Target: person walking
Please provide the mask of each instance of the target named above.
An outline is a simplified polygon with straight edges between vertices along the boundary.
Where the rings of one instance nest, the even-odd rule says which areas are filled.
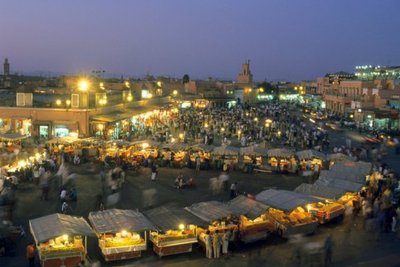
[[[66,214],[69,208],[69,206],[67,202],[65,200],[62,204],[61,209],[62,213],[65,214]]]
[[[232,199],[236,197],[237,186],[237,182],[235,182],[231,184],[230,191],[230,199]]]
[[[221,236],[218,230],[216,230],[213,235],[212,239],[213,247],[214,258],[218,258],[220,257],[221,245],[222,244],[221,240]]]
[[[210,231],[206,231],[204,239],[205,239],[206,253],[206,257],[210,259],[212,258],[212,244],[213,246],[212,238],[210,234]]]
[[[154,181],[155,181],[158,173],[157,166],[156,164],[153,164],[151,168],[151,173],[152,171],[151,176],[151,180]]]
[[[329,266],[332,262],[332,256],[333,242],[331,235],[330,235],[326,238],[324,246],[325,253],[324,264],[325,267]]]
[[[30,267],[34,267],[35,265],[35,246],[32,242],[28,244],[26,248],[26,256],[28,260],[29,266]]]
[[[201,160],[199,156],[196,156],[195,161],[195,169],[196,173],[199,173],[200,171],[201,164]]]

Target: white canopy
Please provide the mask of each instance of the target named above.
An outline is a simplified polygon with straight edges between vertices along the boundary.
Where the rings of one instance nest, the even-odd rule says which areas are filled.
[[[338,162],[334,164],[328,172],[321,173],[320,177],[330,179],[340,179],[349,181],[362,184],[365,184],[366,180],[366,176],[369,175],[372,169],[372,164],[368,162],[361,162],[363,161],[355,162],[348,161],[344,162]]]
[[[331,154],[328,154],[327,156],[327,160],[336,162],[343,161],[354,161],[354,158],[349,156],[342,153],[335,153]]]
[[[151,147],[157,147],[161,144],[159,142],[152,140],[146,139],[148,140],[140,140],[134,141],[129,144],[134,145],[141,145],[146,144]]]
[[[190,147],[193,150],[202,150],[208,152],[212,152],[215,148],[215,146],[211,145],[201,144],[197,144]]]
[[[218,155],[238,155],[240,151],[241,150],[237,147],[229,146],[219,146],[214,148],[213,154]]]
[[[256,195],[256,200],[274,208],[289,212],[300,206],[304,206],[308,204],[317,202],[321,201],[318,198],[303,194],[285,190],[268,189],[268,190],[263,191]]]
[[[268,154],[268,150],[266,148],[262,148],[257,146],[249,146],[247,147],[241,147],[240,150],[240,154],[243,155],[252,155],[263,156],[267,156]]]
[[[66,234],[71,235],[94,236],[94,234],[91,228],[87,222],[83,217],[78,217],[62,214],[55,214],[49,215],[35,219],[29,220],[30,228],[32,234],[36,242],[36,243],[40,243],[45,242],[49,240]]]
[[[321,184],[310,184],[304,183],[300,185],[293,191],[300,193],[308,195],[314,196],[331,199],[337,199],[343,196],[347,191],[343,189],[337,188],[332,186],[328,186]]]
[[[299,160],[306,160],[310,159],[317,158],[321,160],[326,160],[326,156],[324,153],[314,150],[302,150],[304,151],[300,151],[296,152],[296,156],[297,156]]]
[[[218,220],[223,219],[231,215],[231,213],[223,203],[216,201],[207,201],[209,202],[204,202],[196,203],[192,205],[189,207],[185,207],[185,211],[186,210],[204,221],[210,223],[216,220]]]
[[[340,179],[332,179],[327,177],[322,173],[326,172],[330,172],[328,171],[321,171],[321,173],[319,179],[314,183],[317,185],[321,185],[325,186],[338,188],[343,190],[347,192],[358,192],[365,185],[363,184],[357,183],[346,180]]]
[[[286,158],[290,158],[294,156],[295,154],[296,153],[292,150],[291,150],[284,148],[277,148],[275,149],[269,149],[268,152],[268,157],[273,157]]]
[[[166,148],[171,150],[173,151],[177,151],[186,150],[188,148],[188,144],[184,143],[168,143],[170,144],[166,144],[162,146],[162,148]]]
[[[154,225],[141,213],[137,211],[129,210],[111,209],[95,212],[89,212],[89,219],[94,229],[98,233],[116,233],[122,230],[133,231],[141,231],[151,229],[156,229]]]
[[[255,219],[256,218],[267,211],[269,207],[269,206],[266,205],[258,201],[256,201],[245,196],[241,195],[231,200],[226,204],[228,209],[234,214],[238,216],[243,215],[245,215],[251,219]]]

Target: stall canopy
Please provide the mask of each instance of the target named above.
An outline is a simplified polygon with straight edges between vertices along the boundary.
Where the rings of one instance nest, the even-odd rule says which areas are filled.
[[[70,235],[95,236],[91,228],[87,222],[83,217],[77,217],[58,213],[34,219],[29,221],[31,232],[33,236],[37,243],[42,243],[59,236],[67,234]]]
[[[190,147],[193,150],[201,150],[207,152],[212,152],[214,150],[215,146],[211,145],[201,144],[197,144]]]
[[[231,215],[231,213],[223,203],[216,201],[207,201],[209,202],[204,202],[196,203],[190,206],[191,207],[186,207],[185,210],[196,216],[206,222],[209,223],[214,222],[212,221],[223,219]]]
[[[241,147],[240,150],[240,154],[243,155],[250,155],[263,156],[267,156],[268,154],[268,150],[266,148],[262,148],[257,146],[250,146],[248,147]]]
[[[109,209],[104,211],[92,212],[89,213],[89,220],[97,233],[116,233],[122,230],[131,231],[141,231],[151,229],[155,229],[155,226],[141,213],[137,211],[131,210]]]
[[[28,135],[22,135],[18,133],[0,133],[0,141],[19,141],[25,139],[29,137]]]
[[[158,230],[164,232],[168,230],[174,229],[178,229],[179,225],[184,224],[182,225],[187,225],[191,224],[204,227],[207,226],[207,223],[180,207],[173,205],[164,205],[166,206],[161,206],[144,212],[145,216],[156,226]]]
[[[285,190],[268,189],[268,190],[263,191],[256,195],[256,200],[274,208],[289,212],[300,206],[304,206],[308,204],[313,203],[320,201],[318,198],[307,195]]]
[[[295,153],[293,150],[291,150],[284,148],[275,148],[277,149],[272,149],[268,150],[268,157],[288,158],[294,157]]]
[[[347,192],[356,192],[360,191],[364,184],[357,183],[341,179],[333,179],[326,177],[324,173],[328,172],[330,171],[321,171],[320,177],[317,180],[314,184],[319,185],[338,188],[346,191]]]
[[[333,179],[340,179],[345,180],[356,183],[365,184],[366,176],[370,174],[372,168],[372,164],[368,162],[353,162],[349,161],[347,162],[339,162],[334,164],[328,172],[321,172],[320,178]]]
[[[218,155],[238,155],[240,151],[240,148],[231,146],[219,146],[214,148],[213,154]]]
[[[321,184],[310,184],[304,183],[300,185],[293,191],[300,193],[308,195],[314,196],[331,199],[338,199],[344,195],[347,191],[343,189],[330,186],[328,186]]]
[[[327,156],[327,160],[330,161],[352,161],[356,160],[354,158],[349,156],[342,153],[335,153],[331,154],[328,154]]]
[[[184,143],[168,143],[170,144],[166,144],[162,146],[162,148],[171,149],[169,150],[175,151],[179,151],[186,150],[188,148],[188,144]]]
[[[66,137],[58,137],[51,139],[45,142],[48,144],[71,144],[79,140],[78,137],[68,136],[64,136]]]
[[[244,215],[251,219],[252,220],[258,217],[262,214],[266,212],[269,207],[269,206],[266,205],[260,202],[254,200],[242,195],[239,196],[231,200],[226,204],[228,209],[229,210],[234,214],[240,216],[240,215]]]
[[[150,147],[157,147],[161,144],[159,142],[152,140],[148,139],[146,140],[142,140],[134,141],[129,144],[134,145],[142,145],[146,144]]]
[[[315,158],[322,160],[326,160],[326,156],[324,153],[314,150],[304,150],[296,152],[296,155],[299,160],[307,160]]]

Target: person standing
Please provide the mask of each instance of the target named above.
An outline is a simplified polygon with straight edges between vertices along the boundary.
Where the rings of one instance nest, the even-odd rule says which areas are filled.
[[[324,246],[325,253],[324,264],[325,267],[329,266],[332,262],[332,254],[333,244],[334,246],[331,235],[330,235],[326,238]]]
[[[237,182],[235,182],[231,184],[230,191],[230,199],[232,199],[236,197],[237,186]]]
[[[26,251],[26,255],[29,263],[29,267],[34,267],[35,265],[35,247],[33,243],[29,243],[27,246]]]
[[[225,231],[222,236],[222,254],[228,254],[228,250],[230,237],[230,233],[229,231]]]
[[[214,258],[219,258],[220,256],[221,246],[222,242],[221,241],[221,237],[218,230],[216,230],[213,235],[212,240],[213,246]]]
[[[69,206],[67,202],[65,200],[62,204],[61,209],[62,213],[65,214],[66,214],[68,209],[69,209]]]
[[[206,231],[204,239],[205,239],[206,255],[207,258],[211,259],[212,257],[212,238],[209,231]]]
[[[195,161],[195,167],[196,173],[199,173],[200,171],[201,164],[201,160],[199,156],[196,156]]]

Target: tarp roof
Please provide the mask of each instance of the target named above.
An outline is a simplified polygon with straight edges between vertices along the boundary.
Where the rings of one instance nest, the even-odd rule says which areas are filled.
[[[330,179],[340,179],[349,181],[357,183],[365,184],[366,176],[370,174],[372,168],[372,164],[368,162],[364,162],[358,161],[360,162],[345,161],[347,162],[338,162],[334,164],[328,172],[321,172],[320,177]]]
[[[242,195],[239,196],[231,200],[226,204],[228,209],[234,214],[239,216],[240,215],[244,215],[248,217],[253,220],[254,219],[258,217],[262,214],[266,212],[269,207],[269,206],[266,205],[262,203],[249,198]]]
[[[201,144],[197,144],[190,147],[190,148],[194,150],[202,150],[208,152],[212,152],[214,150],[215,146],[211,145]]]
[[[170,144],[166,144],[162,146],[162,148],[166,148],[171,150],[174,151],[186,150],[187,149],[189,145],[185,143],[168,143]]]
[[[0,133],[0,140],[9,141],[16,141],[25,139],[29,137],[30,136],[24,135],[22,135],[18,133]]]
[[[161,144],[159,142],[152,140],[146,139],[148,140],[141,140],[133,141],[129,144],[134,145],[138,145],[147,144],[151,147],[157,147]]]
[[[45,142],[48,144],[71,144],[79,140],[79,138],[77,137],[70,136],[67,136],[63,137],[58,137],[51,139]]]
[[[296,153],[292,150],[291,150],[284,148],[277,148],[275,149],[269,149],[268,152],[268,157],[275,157],[286,158],[290,158],[294,156],[295,154]]]
[[[314,196],[331,199],[337,199],[343,196],[347,191],[343,189],[337,188],[332,186],[328,186],[321,184],[310,184],[304,183],[300,185],[293,191],[300,193],[309,195]]]
[[[349,156],[342,153],[335,153],[331,154],[328,154],[327,156],[327,160],[332,161],[336,161],[334,162],[341,161],[354,161],[355,159]]]
[[[347,192],[356,192],[360,191],[364,184],[357,183],[341,179],[330,179],[326,177],[320,176],[314,184],[321,185],[332,187],[339,188],[346,191]],[[323,173],[321,170],[321,174]]]
[[[192,205],[189,207],[185,207],[185,209],[194,215],[206,222],[209,223],[214,222],[212,221],[223,219],[231,215],[231,213],[223,203],[216,201],[207,201],[209,202],[204,202],[196,203]]]
[[[122,231],[120,230],[135,231],[141,231],[151,229],[156,229],[154,225],[141,213],[137,211],[131,210],[111,209],[107,209],[107,210],[89,213],[89,219],[95,231],[99,233],[114,233]]]
[[[324,153],[314,150],[304,150],[296,152],[296,156],[301,160],[306,160],[316,158],[323,160],[326,160],[326,156]]]
[[[262,148],[257,146],[250,146],[246,147],[241,147],[240,150],[240,154],[245,155],[254,155],[267,156],[268,154],[268,150],[266,148]]]
[[[218,155],[238,155],[240,151],[240,148],[231,146],[219,146],[214,148],[213,154]]]
[[[30,220],[29,221],[31,232],[33,236],[37,243],[41,243],[57,237],[61,236],[65,234],[70,235],[95,236],[91,228],[87,222],[83,217],[78,217],[62,214],[57,213]]]
[[[180,224],[186,225],[191,224],[198,226],[206,227],[207,223],[180,207],[168,205],[165,206],[161,206],[150,210],[144,211],[145,216],[156,226],[158,230],[163,231],[178,229]]]
[[[261,202],[274,208],[289,212],[300,206],[304,206],[308,204],[313,203],[320,201],[318,198],[307,195],[285,190],[268,189],[268,190],[263,191],[256,195],[256,200]]]

